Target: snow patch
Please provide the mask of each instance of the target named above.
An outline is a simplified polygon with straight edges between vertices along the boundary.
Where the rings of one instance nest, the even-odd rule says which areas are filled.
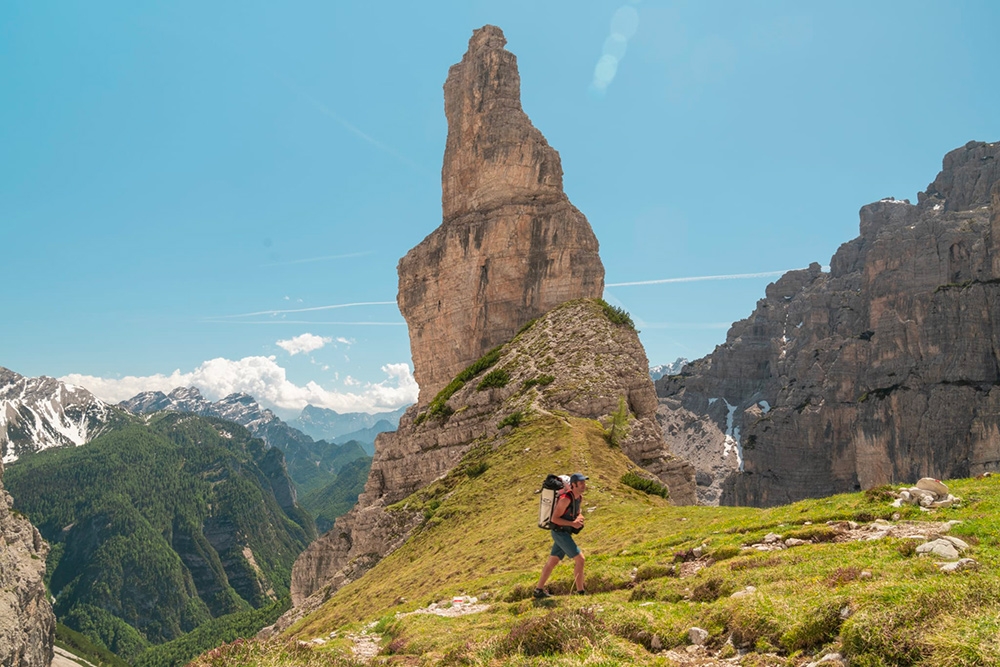
[[[764,414],[767,414],[771,409],[770,405],[767,400],[762,400],[757,403],[761,408]]]
[[[725,436],[723,457],[727,457],[732,451],[736,454],[739,472],[744,472],[744,463],[742,446],[740,442],[740,430],[738,426],[734,426],[734,418],[737,406],[730,404],[723,398],[728,410],[726,423],[727,427]]]

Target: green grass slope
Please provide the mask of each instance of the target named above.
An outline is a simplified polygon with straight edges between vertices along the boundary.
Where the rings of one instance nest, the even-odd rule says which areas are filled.
[[[18,509],[29,517],[52,546],[48,563],[48,582],[58,620],[98,645],[130,661],[152,644],[165,642],[187,633],[216,617],[267,605],[288,593],[291,564],[313,534],[311,516],[297,508],[281,509],[273,491],[279,473],[286,485],[280,451],[268,450],[242,427],[225,421],[166,412],[145,424],[134,424],[114,430],[81,447],[49,450],[23,458],[8,468],[4,479]]]
[[[374,622],[381,651],[374,664],[531,665],[629,665],[714,664],[676,661],[663,652],[688,644],[688,629],[696,625],[709,631],[707,654],[718,660],[733,655],[743,665],[803,665],[827,651],[839,650],[855,665],[1000,665],[1000,479],[952,480],[950,489],[965,500],[961,507],[924,513],[910,506],[896,511],[878,491],[805,501],[777,508],[672,507],[659,496],[646,494],[620,482],[635,466],[609,444],[597,422],[539,414],[503,439],[474,448],[453,472],[398,504],[424,510],[425,523],[412,538],[359,580],[341,589],[325,605],[275,640],[225,646],[199,658],[195,665],[327,665],[352,663],[350,634]],[[570,596],[571,565],[561,564],[550,583],[556,598],[539,603],[529,597],[550,544],[549,534],[536,528],[537,488],[545,473],[581,470],[591,477],[585,500],[586,527],[577,539],[587,557],[586,584],[591,596]],[[915,556],[913,540],[890,538],[871,541],[831,542],[831,522],[889,520],[898,512],[900,521],[962,521],[949,532],[969,542],[980,569],[944,575],[931,559]],[[460,594],[475,596],[490,606],[485,612],[453,617],[409,613]],[[762,553],[745,548],[772,532],[813,541],[787,550]],[[327,642],[300,646],[316,637]]]

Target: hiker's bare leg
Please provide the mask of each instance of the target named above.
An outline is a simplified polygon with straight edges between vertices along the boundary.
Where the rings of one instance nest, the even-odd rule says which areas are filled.
[[[540,578],[536,587],[540,589],[543,588],[555,567],[561,560],[556,556],[550,556],[544,566]]]
[[[584,566],[585,562],[584,555],[581,553],[574,558],[574,580],[577,592],[578,591],[584,590]]]

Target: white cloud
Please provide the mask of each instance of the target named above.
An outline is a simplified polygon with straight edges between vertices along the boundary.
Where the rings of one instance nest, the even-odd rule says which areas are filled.
[[[343,384],[346,386],[361,386],[361,382],[349,375],[344,378]]]
[[[280,340],[275,343],[293,356],[300,353],[308,353],[322,348],[326,344],[333,342],[333,339],[328,337],[322,337],[309,333],[305,333],[287,340]]]
[[[239,392],[250,394],[267,407],[274,407],[286,410],[300,410],[308,404],[344,412],[377,412],[395,409],[416,402],[419,389],[407,363],[387,364],[380,369],[388,376],[382,382],[365,384],[359,390],[350,392],[330,391],[311,381],[302,386],[288,380],[285,369],[276,363],[275,357],[256,356],[235,360],[219,358],[206,361],[191,372],[182,373],[179,369],[168,375],[158,374],[142,377],[104,378],[75,374],[59,378],[65,382],[85,387],[101,399],[110,402],[119,402],[144,391],[168,391],[181,386],[195,386],[210,400],[218,400],[232,393]]]
[[[355,341],[354,339],[349,339],[345,337],[337,337],[336,340],[337,342],[348,346],[352,345]]]

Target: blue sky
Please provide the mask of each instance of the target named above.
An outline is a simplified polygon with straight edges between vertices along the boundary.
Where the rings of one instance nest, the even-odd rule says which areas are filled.
[[[524,110],[562,156],[566,191],[597,233],[609,283],[764,273],[827,262],[840,244],[858,235],[857,209],[884,196],[912,199],[936,176],[944,153],[971,140],[1000,140],[1000,41],[995,38],[1000,6],[993,2],[706,2],[602,1],[406,2],[9,2],[0,3],[0,239],[5,305],[0,332],[0,364],[25,375],[64,376],[116,401],[138,389],[194,382],[214,398],[232,390],[247,390],[288,416],[308,401],[341,410],[387,410],[415,397],[406,328],[396,306],[396,261],[440,223],[440,169],[446,132],[441,89],[449,66],[462,57],[472,30],[488,22],[501,26],[519,62]],[[652,364],[702,356],[724,341],[728,324],[749,314],[774,276],[607,287],[606,298],[633,313]]]

